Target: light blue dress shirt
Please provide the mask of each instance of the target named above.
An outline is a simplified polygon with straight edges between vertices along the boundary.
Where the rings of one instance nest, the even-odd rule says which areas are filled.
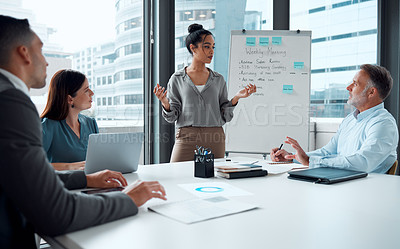
[[[345,118],[339,127],[337,132],[327,145],[317,150],[306,153],[309,157],[309,164],[310,168],[323,167],[333,167],[375,173],[386,173],[397,159],[397,154],[396,152],[399,136],[396,122],[392,115],[384,108],[384,103],[380,104],[360,113],[356,110]]]
[[[48,160],[52,163],[62,162],[67,163],[77,162],[86,160],[86,153],[88,144],[89,134],[98,133],[98,127],[95,119],[79,114],[78,119],[80,123],[80,139],[78,137],[66,122],[65,120],[54,120],[46,118],[43,118],[42,122],[43,142],[43,147],[47,154]]]

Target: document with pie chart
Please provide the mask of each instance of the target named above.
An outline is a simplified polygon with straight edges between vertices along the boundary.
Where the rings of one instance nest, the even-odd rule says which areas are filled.
[[[253,194],[242,189],[233,186],[227,183],[221,182],[204,182],[202,183],[201,183],[178,184],[178,186],[198,197],[205,198],[207,197],[220,196],[228,197],[233,196],[238,196],[253,195]]]
[[[214,197],[204,198],[199,198],[181,201],[162,204],[149,207],[147,208],[150,210],[175,220],[188,224],[194,223],[211,219],[224,216],[238,213],[250,210],[257,208],[257,206],[253,204],[249,204],[229,199],[225,197],[219,196]]]

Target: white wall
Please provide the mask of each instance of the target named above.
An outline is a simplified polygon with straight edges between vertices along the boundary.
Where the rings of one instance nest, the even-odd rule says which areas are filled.
[[[309,145],[308,152],[320,148],[328,143],[331,138],[336,132],[339,126],[343,119],[341,118],[312,118],[310,121]],[[259,154],[248,154],[234,153],[230,153],[228,157],[250,157],[263,159],[263,156]]]
[[[315,121],[315,131],[316,129],[314,144],[315,148],[310,146],[310,150],[312,150],[320,148],[327,144],[331,138],[336,132],[337,131],[339,126],[343,119],[341,118],[315,118],[314,123]],[[312,144],[310,141],[310,145]]]

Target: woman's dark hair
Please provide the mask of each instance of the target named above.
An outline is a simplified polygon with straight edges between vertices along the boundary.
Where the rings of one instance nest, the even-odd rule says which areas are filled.
[[[192,44],[196,47],[199,42],[203,42],[205,38],[209,35],[213,35],[210,31],[203,29],[203,26],[199,24],[193,23],[195,24],[191,24],[188,28],[189,35],[186,38],[185,43],[186,41],[186,46],[190,54],[193,54],[190,48],[191,43]],[[204,37],[201,36],[205,35],[204,36]]]
[[[68,95],[75,97],[77,92],[82,86],[85,81],[86,76],[80,72],[72,70],[67,69],[63,69],[55,73],[52,78],[49,87],[48,98],[46,106],[42,114],[41,113],[41,118],[47,118],[55,120],[63,120],[67,117],[69,109],[68,102]]]

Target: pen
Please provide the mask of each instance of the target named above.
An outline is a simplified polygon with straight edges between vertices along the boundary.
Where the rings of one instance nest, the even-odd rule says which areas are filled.
[[[279,148],[274,154],[274,155],[279,151],[282,149],[283,145],[283,144],[282,142]]]

